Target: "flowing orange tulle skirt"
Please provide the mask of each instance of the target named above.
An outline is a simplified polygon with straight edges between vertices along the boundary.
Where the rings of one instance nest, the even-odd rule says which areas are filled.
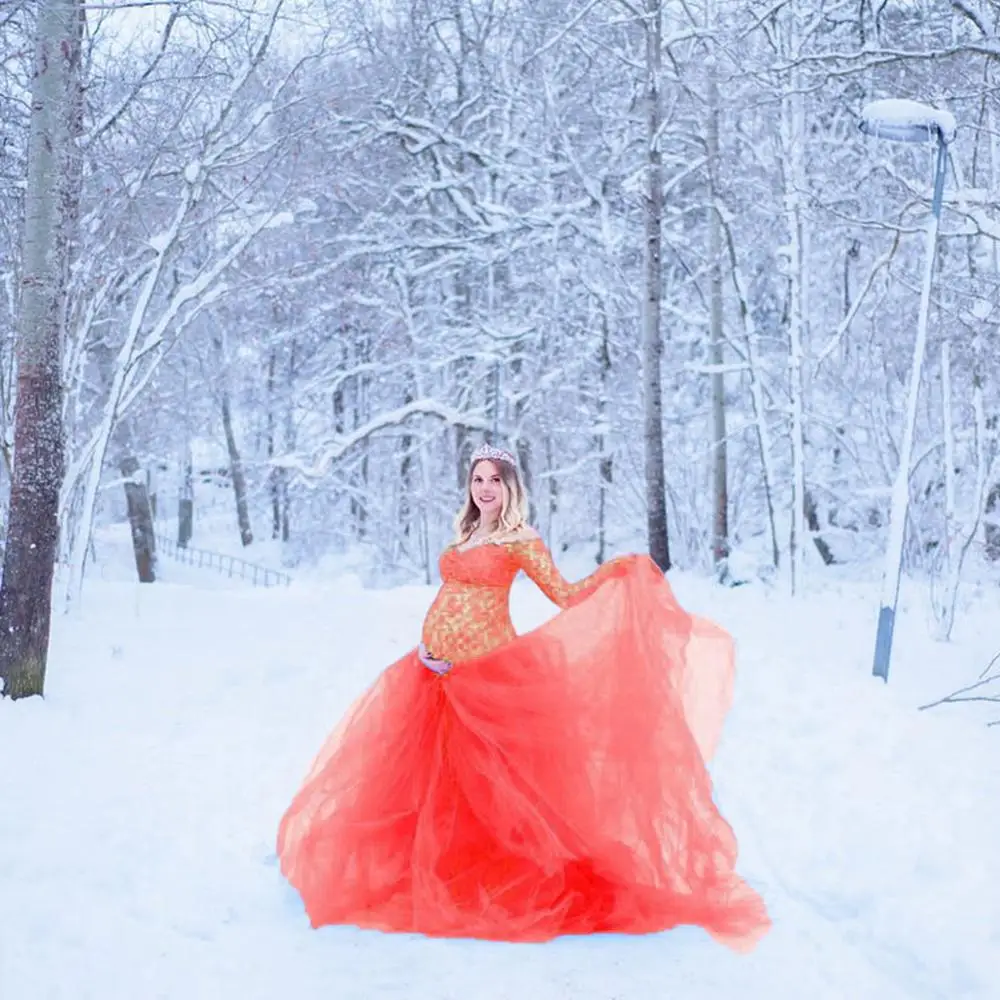
[[[683,611],[651,560],[636,556],[622,574],[536,630],[438,677],[410,653],[385,671],[332,735],[280,824],[278,851],[283,872],[300,893],[313,926],[342,924],[431,935],[526,941],[597,932],[649,933],[684,924],[699,925],[732,948],[749,949],[770,926],[763,901],[734,871],[737,848],[733,833],[716,808],[706,767],[732,696],[733,652],[730,637],[718,628]]]

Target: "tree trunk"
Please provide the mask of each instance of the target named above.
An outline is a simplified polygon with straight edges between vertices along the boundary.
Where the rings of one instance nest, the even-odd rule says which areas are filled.
[[[608,497],[613,484],[613,454],[610,448],[609,404],[609,382],[612,364],[610,349],[610,334],[607,310],[602,303],[602,332],[599,350],[599,359],[600,383],[598,401],[598,422],[599,430],[596,441],[599,456],[598,539],[597,564],[602,565],[607,557],[607,519]]]
[[[728,576],[729,541],[728,534],[728,462],[725,399],[725,379],[722,371],[724,328],[722,255],[723,251],[722,226],[718,205],[720,158],[719,120],[720,116],[716,61],[714,52],[707,62],[709,109],[707,138],[710,190],[709,227],[710,295],[710,362],[714,369],[711,377],[713,441],[712,469],[713,493],[712,556],[717,579],[722,580]],[[707,9],[708,30],[714,28],[711,5]]]
[[[284,419],[284,447],[287,453],[292,452],[296,446],[295,412],[294,403],[294,385],[297,368],[297,342],[293,337],[290,342],[289,349]],[[279,482],[280,488],[279,502],[281,511],[281,541],[287,543],[290,539],[290,494],[289,487],[290,473],[288,469],[282,469]]]
[[[414,554],[409,550],[416,512],[413,502],[416,492],[413,455],[414,451],[414,438],[406,424],[401,439],[401,452],[398,507],[404,552],[407,557],[413,558]],[[415,399],[412,381],[404,395],[404,405],[410,405]]]
[[[558,479],[555,473],[555,458],[552,438],[548,434],[545,439],[546,459],[548,472],[547,523],[547,531],[550,547],[555,548],[557,539],[558,520],[560,500],[559,485]]]
[[[804,572],[805,516],[805,394],[804,371],[805,327],[807,320],[805,270],[804,224],[802,201],[805,182],[804,147],[805,142],[804,97],[799,83],[800,72],[796,63],[792,69],[782,101],[781,118],[784,194],[788,234],[789,272],[788,278],[789,390],[792,417],[791,436],[791,455],[793,479],[789,545],[791,590],[794,594],[801,584]],[[788,12],[787,22],[789,59],[798,58],[800,12],[794,2]]]
[[[345,381],[339,380],[332,396],[332,403],[334,426],[335,431],[338,437],[342,437],[347,431],[347,391]],[[352,489],[349,501],[350,523],[350,530],[360,537],[361,508],[357,500],[355,491]],[[341,351],[341,363],[346,370],[351,359],[345,349]],[[356,400],[357,389],[355,386],[354,427],[358,424],[358,412]],[[345,338],[349,334],[349,330],[342,329],[341,333]],[[351,485],[354,485],[353,479]]]
[[[131,452],[126,452],[119,461],[119,470],[125,481],[125,490],[128,516],[135,560],[139,581],[143,583],[155,582],[156,574],[155,538],[152,505],[140,462]]]
[[[62,420],[61,348],[70,250],[71,207],[80,192],[72,190],[71,179],[80,175],[72,163],[74,131],[80,126],[77,118],[82,17],[79,0],[39,0],[32,92],[22,257],[23,273],[16,345],[17,391],[14,415],[14,462],[0,598],[0,682],[5,696],[17,698],[43,694],[51,619],[51,594],[58,535],[58,515],[64,467],[64,438]]]
[[[767,417],[767,406],[761,378],[762,366],[757,347],[759,337],[749,303],[747,285],[742,276],[731,229],[724,223],[729,261],[729,273],[737,302],[737,307],[743,332],[747,366],[746,374],[749,385],[749,396],[753,411],[753,428],[757,441],[761,463],[762,483],[767,514],[767,522],[771,545],[771,558],[774,570],[780,569],[780,553],[775,508],[775,493],[777,477],[773,464],[771,438]]]
[[[360,443],[362,454],[359,476],[355,481],[357,486],[355,494],[352,498],[352,509],[357,527],[357,536],[360,541],[367,540],[369,519],[368,500],[370,443],[367,438]],[[367,389],[368,385],[367,376],[359,374],[354,381],[354,390],[353,429],[359,428],[369,416]],[[357,346],[359,351],[358,359],[362,365],[370,365],[372,358],[371,341],[366,333],[361,333],[360,340]]]
[[[1000,562],[1000,482],[993,484],[988,494],[985,505],[985,517],[984,536],[986,557],[993,562]]]
[[[513,417],[515,433],[514,449],[529,502],[529,520],[534,524],[537,520],[537,508],[534,497],[533,464],[531,443],[524,431],[524,425],[528,417],[529,395],[520,383],[520,379],[523,372],[523,358],[527,349],[525,345],[519,343],[515,348],[515,358],[511,363],[512,382],[516,393]]]
[[[178,504],[178,530],[177,543],[180,548],[186,548],[193,536],[193,464],[190,449],[185,456],[183,472]]]
[[[155,583],[155,511],[147,480],[139,460],[136,456],[130,419],[126,417],[117,424],[113,433],[118,468],[123,480],[135,563],[139,581],[143,583]]]
[[[462,424],[455,427],[455,443],[456,477],[459,491],[466,490],[471,455],[476,447],[470,429]],[[471,404],[471,387],[474,359],[469,356],[461,356],[455,360],[452,373],[453,384],[458,388],[456,403],[459,410],[464,412]],[[473,308],[471,288],[464,274],[460,273],[456,279],[455,286],[456,307],[460,323],[465,330],[471,329]],[[463,160],[460,156],[459,168],[461,171]],[[460,88],[459,95],[464,92]]]
[[[806,524],[812,536],[816,548],[825,565],[829,566],[835,564],[836,560],[832,550],[821,534],[821,525],[814,496],[810,490],[806,489],[804,493],[804,501],[805,507],[804,514]]]
[[[282,523],[280,479],[281,470],[274,467],[273,462],[276,452],[275,431],[276,427],[275,410],[276,402],[275,381],[277,358],[277,349],[272,347],[268,356],[267,379],[266,452],[271,466],[268,477],[268,484],[271,506],[272,540],[280,537]]]
[[[191,444],[190,404],[187,363],[182,359],[184,415],[183,419],[184,449],[182,459],[183,465],[178,494],[178,518],[177,543],[180,548],[186,548],[193,536],[194,479],[193,470],[193,458]]]
[[[645,209],[646,281],[642,352],[643,362],[645,479],[647,510],[647,530],[650,555],[663,572],[671,568],[668,531],[662,421],[662,383],[660,367],[663,347],[661,333],[662,261],[661,253],[663,201],[662,159],[660,148],[661,101],[659,92],[662,51],[662,0],[646,0],[647,23],[646,28],[647,177],[648,190]]]
[[[222,390],[221,413],[229,460],[231,477],[234,493],[239,531],[242,545],[249,546],[254,541],[250,521],[246,483],[241,455],[236,442],[232,421],[231,407],[228,389]]]

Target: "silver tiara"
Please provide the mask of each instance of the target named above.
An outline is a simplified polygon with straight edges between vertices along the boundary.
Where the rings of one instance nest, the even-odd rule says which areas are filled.
[[[516,458],[512,452],[503,448],[499,448],[485,442],[474,450],[471,457],[470,461],[473,465],[478,462],[484,460],[496,460],[505,462],[516,467]]]

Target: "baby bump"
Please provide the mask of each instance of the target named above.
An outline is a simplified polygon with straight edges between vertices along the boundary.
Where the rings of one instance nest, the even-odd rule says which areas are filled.
[[[445,584],[432,605],[424,621],[421,638],[428,651],[435,657],[455,662],[485,653],[513,637],[514,633],[507,606],[507,593],[505,588],[499,588]]]

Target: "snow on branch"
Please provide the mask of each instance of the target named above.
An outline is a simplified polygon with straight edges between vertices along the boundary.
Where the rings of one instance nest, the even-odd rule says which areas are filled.
[[[155,55],[129,92],[113,109],[105,114],[96,124],[90,132],[81,139],[81,145],[86,148],[90,146],[101,136],[115,125],[130,106],[136,101],[147,82],[165,55],[174,27],[180,15],[180,9],[174,5],[161,34],[159,45]]]
[[[880,273],[889,267],[899,246],[899,232],[897,231],[890,249],[876,259],[869,271],[865,284],[855,296],[848,311],[816,356],[813,368],[817,371],[836,349],[850,328]]]
[[[319,479],[327,474],[331,465],[364,440],[387,429],[401,425],[414,416],[429,416],[438,418],[448,425],[463,427],[470,430],[489,431],[491,422],[480,416],[456,408],[432,399],[421,399],[376,416],[350,433],[336,438],[324,445],[319,456],[312,465],[307,465],[296,455],[277,456],[270,463],[273,467],[287,469],[297,472],[307,479]]]
[[[990,38],[993,33],[990,27],[991,18],[990,13],[979,5],[978,0],[952,0],[952,9],[961,14],[973,23],[985,38]]]

